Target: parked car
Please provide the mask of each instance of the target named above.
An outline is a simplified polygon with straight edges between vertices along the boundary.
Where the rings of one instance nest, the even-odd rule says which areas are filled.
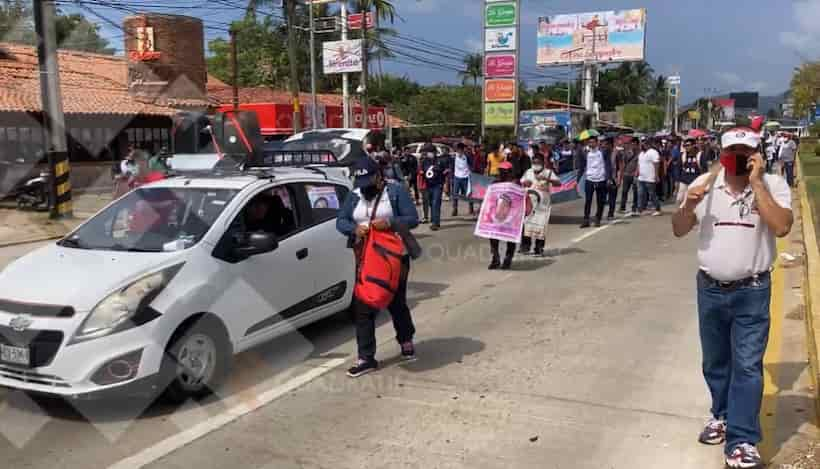
[[[95,398],[113,393],[152,395],[161,391],[173,402],[206,396],[226,377],[233,355],[347,308],[351,303],[355,268],[354,255],[334,226],[338,208],[351,187],[349,180],[309,169],[276,168],[261,172],[222,177],[175,177],[140,187],[104,208],[60,241],[41,248],[11,263],[0,276],[0,386],[67,398]]]
[[[421,158],[421,149],[425,143],[412,143],[404,147],[404,151],[408,151],[412,154],[417,158]],[[437,155],[438,156],[455,153],[454,152],[453,148],[447,145],[436,143],[432,144],[436,147]]]

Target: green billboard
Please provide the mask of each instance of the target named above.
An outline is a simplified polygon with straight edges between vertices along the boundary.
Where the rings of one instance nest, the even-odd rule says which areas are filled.
[[[486,5],[485,14],[485,25],[488,27],[503,26],[512,26],[516,24],[516,2],[507,2],[505,3],[491,3]]]
[[[484,122],[486,127],[498,127],[507,126],[511,127],[515,126],[516,120],[515,112],[516,104],[515,102],[502,103],[494,103],[486,102],[484,105]]]

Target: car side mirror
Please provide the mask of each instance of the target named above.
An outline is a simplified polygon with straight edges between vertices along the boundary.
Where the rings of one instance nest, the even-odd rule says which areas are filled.
[[[275,251],[279,246],[278,241],[275,235],[271,233],[257,232],[247,234],[239,245],[235,249],[236,254],[241,258],[246,259],[250,257]]]

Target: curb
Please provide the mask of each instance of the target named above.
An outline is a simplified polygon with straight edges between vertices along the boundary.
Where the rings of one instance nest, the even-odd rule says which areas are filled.
[[[803,238],[806,255],[806,263],[803,291],[805,307],[805,318],[807,343],[816,411],[820,414],[820,389],[817,385],[820,381],[820,351],[817,346],[820,342],[820,331],[816,328],[820,323],[820,278],[820,250],[818,246],[814,222],[814,215],[805,189],[806,185],[801,176],[798,188],[801,209]]]

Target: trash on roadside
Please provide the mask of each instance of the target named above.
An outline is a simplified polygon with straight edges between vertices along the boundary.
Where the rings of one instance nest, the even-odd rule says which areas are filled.
[[[788,262],[792,262],[796,260],[798,258],[793,255],[789,253],[785,252],[780,254],[781,259],[782,259]]]

